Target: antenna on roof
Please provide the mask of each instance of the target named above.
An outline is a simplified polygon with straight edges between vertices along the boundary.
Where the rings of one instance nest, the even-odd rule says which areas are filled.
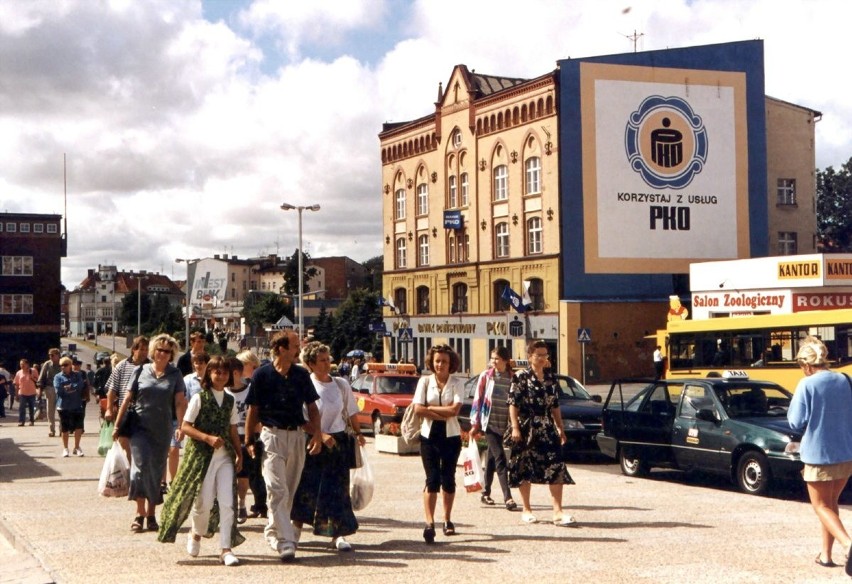
[[[644,36],[644,33],[638,33],[634,28],[634,33],[631,35],[625,35],[622,33],[618,33],[621,34],[633,42],[633,48],[635,54],[637,51],[637,43],[640,38]]]

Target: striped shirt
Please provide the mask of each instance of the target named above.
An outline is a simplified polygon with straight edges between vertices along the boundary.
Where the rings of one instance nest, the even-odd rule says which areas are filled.
[[[120,407],[122,402],[130,387],[134,372],[137,367],[130,358],[122,361],[114,367],[105,386],[106,390],[117,394],[116,406]],[[146,359],[144,363],[150,362]]]

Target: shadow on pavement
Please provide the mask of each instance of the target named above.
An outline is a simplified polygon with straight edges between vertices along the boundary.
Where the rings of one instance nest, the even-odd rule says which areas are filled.
[[[0,439],[0,483],[9,483],[18,480],[59,476],[58,472],[25,453],[11,438]]]

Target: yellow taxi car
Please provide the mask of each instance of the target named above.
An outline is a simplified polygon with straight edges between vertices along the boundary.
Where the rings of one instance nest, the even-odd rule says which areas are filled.
[[[357,420],[361,428],[371,429],[376,434],[380,434],[387,424],[400,422],[406,407],[410,404],[414,394],[420,377],[415,366],[407,364],[367,363],[365,372],[351,384],[359,410]]]

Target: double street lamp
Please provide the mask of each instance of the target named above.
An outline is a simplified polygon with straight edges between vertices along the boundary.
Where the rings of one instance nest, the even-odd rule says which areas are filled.
[[[175,263],[186,263],[187,269],[187,276],[185,286],[185,343],[186,351],[190,350],[189,338],[190,334],[190,268],[190,264],[200,261],[199,258],[188,259],[186,258],[176,258]]]
[[[298,211],[298,311],[298,319],[299,335],[300,343],[305,334],[303,322],[303,275],[302,228],[302,213],[304,210],[315,211],[320,211],[320,205],[316,204],[307,206],[294,206],[284,202],[280,207],[283,211],[294,210]]]

